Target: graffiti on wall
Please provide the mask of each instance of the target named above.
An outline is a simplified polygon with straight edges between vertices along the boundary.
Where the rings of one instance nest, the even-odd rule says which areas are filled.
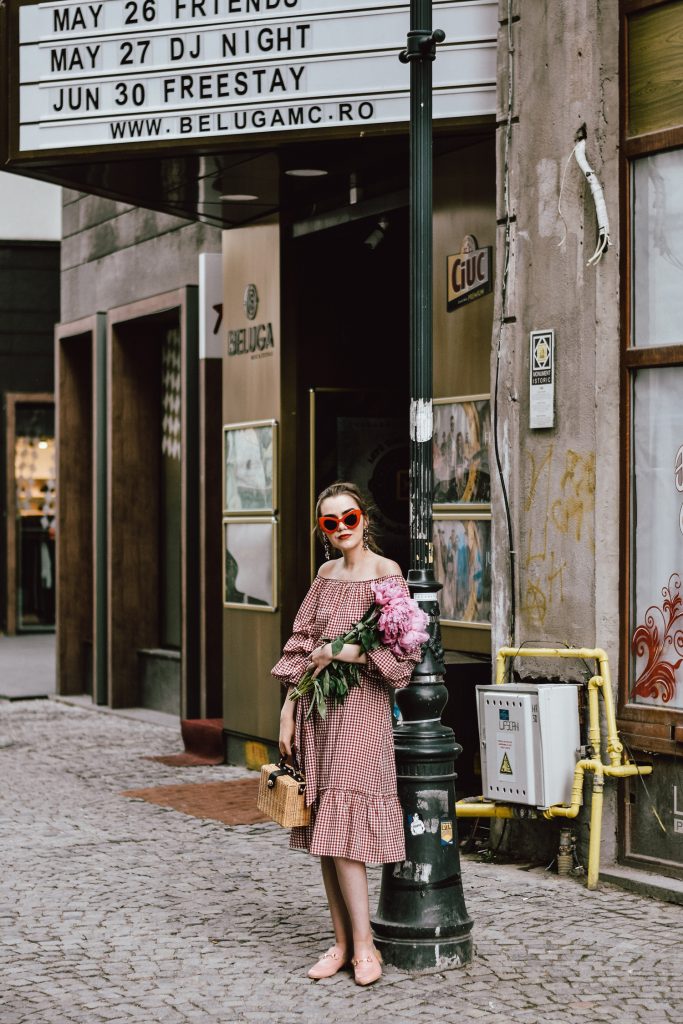
[[[571,560],[572,548],[586,546],[590,552],[595,548],[593,515],[595,504],[595,451],[583,453],[570,449],[557,453],[554,444],[550,444],[540,454],[529,453],[530,467],[524,508],[529,526],[522,568],[522,609],[528,625],[543,627],[551,609],[562,604],[564,600],[565,573]]]

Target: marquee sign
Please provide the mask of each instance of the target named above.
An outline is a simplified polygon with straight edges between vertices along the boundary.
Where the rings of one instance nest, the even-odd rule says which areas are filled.
[[[188,138],[229,138],[259,133],[400,123],[409,119],[409,74],[396,58],[409,28],[409,2],[362,2],[358,0],[92,0],[55,0],[36,4],[22,3],[18,11],[19,75],[19,123],[18,154],[155,141],[168,143]],[[497,5],[496,0],[434,0],[434,24],[447,33],[434,67],[434,119],[476,116],[495,112]]]

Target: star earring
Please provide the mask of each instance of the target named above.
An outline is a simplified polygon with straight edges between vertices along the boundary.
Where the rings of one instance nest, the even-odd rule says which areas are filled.
[[[367,551],[369,547],[369,529],[367,521],[364,526],[363,533],[363,549]]]
[[[323,539],[323,543],[325,555],[326,560],[330,560],[331,555],[331,551],[330,544],[326,536]]]

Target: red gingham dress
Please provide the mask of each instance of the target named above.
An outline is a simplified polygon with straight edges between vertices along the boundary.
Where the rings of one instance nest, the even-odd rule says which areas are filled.
[[[397,795],[392,722],[393,695],[390,689],[407,687],[415,664],[419,658],[419,648],[409,656],[399,657],[383,646],[368,654],[368,663],[361,668],[361,686],[351,688],[341,706],[329,701],[326,720],[315,711],[306,719],[310,695],[296,702],[295,745],[298,760],[306,775],[306,804],[312,806],[311,824],[291,830],[290,847],[319,856],[340,856],[370,864],[390,863],[405,860],[403,816]],[[293,634],[284,647],[282,657],[271,671],[284,685],[296,685],[310,663],[310,653],[325,639],[330,640],[344,633],[363,616],[375,599],[370,585],[377,580],[345,581],[316,577],[295,618]]]

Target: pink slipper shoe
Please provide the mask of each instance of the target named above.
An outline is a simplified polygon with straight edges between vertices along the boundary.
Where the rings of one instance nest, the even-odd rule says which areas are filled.
[[[380,952],[375,950],[374,955],[370,955],[360,958],[355,957],[351,960],[354,970],[354,976],[356,984],[363,986],[369,985],[377,981],[382,976],[382,969],[381,964],[382,960]]]
[[[319,980],[333,976],[347,964],[347,960],[332,948],[320,957],[320,958],[308,971],[308,977],[314,980]]]

